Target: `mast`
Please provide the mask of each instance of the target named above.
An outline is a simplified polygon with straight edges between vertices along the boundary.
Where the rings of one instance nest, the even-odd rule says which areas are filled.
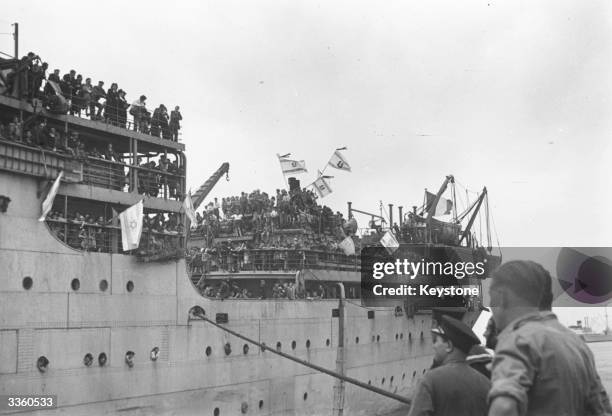
[[[18,47],[19,29],[19,25],[18,23],[14,23],[14,31],[13,35],[14,39],[14,55],[15,59],[19,59]]]

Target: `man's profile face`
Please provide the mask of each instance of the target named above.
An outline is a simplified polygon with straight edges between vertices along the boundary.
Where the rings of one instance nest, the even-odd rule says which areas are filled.
[[[433,334],[432,348],[434,352],[434,357],[433,359],[435,363],[439,365],[439,364],[443,363],[446,358],[450,352],[450,347],[447,341],[442,337],[436,334]]]

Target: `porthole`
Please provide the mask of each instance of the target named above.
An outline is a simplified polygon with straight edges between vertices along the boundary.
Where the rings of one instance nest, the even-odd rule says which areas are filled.
[[[414,378],[416,375],[416,371],[417,370],[413,371],[413,373],[412,377]]]
[[[426,370],[427,369],[423,369],[422,374],[425,374]]]
[[[423,340],[424,340],[424,334],[422,330],[420,333],[420,339]]]
[[[160,351],[158,347],[154,347],[151,351],[150,353],[150,357],[151,361],[157,361],[157,360],[159,356],[159,351]]]
[[[395,337],[396,342],[399,338],[399,334],[396,333],[395,336]]]
[[[390,380],[390,384],[392,384],[394,380],[394,376],[391,376],[389,382]]]
[[[330,344],[330,339],[328,339],[330,338],[326,339],[326,346],[328,346],[329,348]]]
[[[135,353],[132,351],[127,351],[125,355],[125,362],[131,369],[134,365],[134,359]]]
[[[402,334],[404,333],[400,333],[400,340],[403,340],[404,335]]]
[[[248,354],[249,350],[249,346],[248,344],[244,344],[243,347],[243,354],[246,355]]]
[[[248,411],[248,403],[245,401],[244,400],[241,404],[241,412],[242,414],[246,414]]]
[[[106,279],[102,279],[99,284],[99,287],[100,291],[105,292],[108,288],[108,281]]]
[[[104,367],[106,365],[107,361],[107,355],[103,352],[99,354],[98,359],[98,363],[100,367]]]
[[[370,385],[371,385],[371,379],[370,381],[369,379],[367,384]]]
[[[229,342],[224,345],[224,351],[226,356],[228,356],[232,353],[231,344]]]
[[[311,343],[309,339],[306,341],[306,348],[309,349],[311,345]]]
[[[308,397],[308,393],[306,391],[303,395],[303,400],[306,401]]]
[[[217,407],[216,407],[213,412],[213,416],[219,416],[220,414],[220,409]]]
[[[126,289],[128,292],[132,292],[134,288],[134,283],[132,281],[128,281],[126,285]]]
[[[262,400],[260,400],[258,405],[260,410],[261,408],[262,410],[264,403],[264,401]]]
[[[90,367],[92,365],[93,361],[93,357],[91,353],[86,353],[83,359],[83,362],[86,367]]]
[[[376,340],[376,339],[375,335],[372,335],[372,342],[373,344]]]
[[[376,342],[380,342],[380,335],[377,335],[376,338]]]
[[[78,291],[80,287],[80,283],[79,279],[76,278],[71,281],[71,287],[73,291]]]
[[[402,380],[405,380],[406,375],[404,372],[402,375]]]
[[[209,346],[207,346],[205,350],[205,353],[208,358],[210,356],[212,352],[212,348]]]
[[[276,345],[277,352],[278,351],[280,351],[282,347],[282,344],[279,340]]]
[[[40,356],[37,361],[37,367],[39,371],[43,373],[47,371],[49,364],[49,360],[44,356]]]
[[[385,383],[385,379],[383,376],[381,383],[383,386]]]
[[[32,288],[33,284],[33,279],[29,276],[27,276],[23,278],[22,283],[23,287],[25,290],[29,290]]]
[[[411,343],[412,340],[412,336],[410,331],[409,333],[408,339]]]
[[[359,337],[356,337],[355,339],[355,343],[358,344],[359,344]]]
[[[295,340],[293,340],[291,346],[292,350],[295,350],[297,345]]]

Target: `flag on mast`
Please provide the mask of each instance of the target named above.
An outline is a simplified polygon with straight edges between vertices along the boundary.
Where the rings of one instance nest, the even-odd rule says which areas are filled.
[[[331,167],[335,168],[340,170],[351,171],[350,165],[344,156],[339,151],[347,149],[345,147],[341,148],[335,150],[330,159],[328,163]]]
[[[451,213],[453,205],[452,201],[441,196],[434,210],[433,216],[437,216],[448,215]],[[435,200],[436,195],[426,190],[426,211],[430,209]]]
[[[58,191],[60,185],[61,179],[63,176],[63,170],[59,172],[59,173],[42,204],[42,212],[41,217],[37,220],[43,222],[46,218],[46,217],[51,210],[53,205],[54,199]]]
[[[387,231],[383,236],[380,241],[381,244],[385,247],[387,251],[391,254],[399,247],[399,243],[391,231]]]
[[[313,182],[313,184],[317,192],[321,198],[323,198],[328,195],[332,193],[332,189],[331,188],[327,182],[324,176],[319,176],[318,179]]]
[[[304,160],[293,160],[288,158],[291,154],[289,153],[281,156],[277,154],[277,156],[281,165],[281,169],[284,174],[293,174],[306,173],[307,171],[306,166]]]
[[[119,214],[120,224],[121,222],[122,247],[124,251],[132,250],[138,248],[140,239],[141,237],[143,221],[143,200],[140,201]]]
[[[355,255],[355,247],[354,242],[350,236],[347,236],[339,245],[339,249],[340,247],[343,251],[345,255]]]
[[[183,202],[183,208],[187,217],[188,217],[191,222],[191,223],[196,224],[197,220],[195,211],[190,193],[188,193]]]

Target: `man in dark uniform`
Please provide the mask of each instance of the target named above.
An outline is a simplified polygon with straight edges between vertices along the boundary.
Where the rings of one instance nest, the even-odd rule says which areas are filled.
[[[515,415],[536,416],[580,415],[612,415],[609,398],[597,373],[592,351],[575,333],[561,325],[551,310],[552,299],[551,276],[541,265],[531,261],[510,261],[497,268],[492,275],[492,283],[490,289],[492,312],[499,335],[492,366],[492,386],[489,396],[490,405],[489,416]]]
[[[432,330],[435,368],[427,372],[418,387],[408,416],[484,416],[487,412],[487,394],[491,385],[487,378],[469,366],[466,361],[466,356],[473,345],[479,344],[479,340],[470,328],[459,320],[444,315],[440,318],[439,327]]]

